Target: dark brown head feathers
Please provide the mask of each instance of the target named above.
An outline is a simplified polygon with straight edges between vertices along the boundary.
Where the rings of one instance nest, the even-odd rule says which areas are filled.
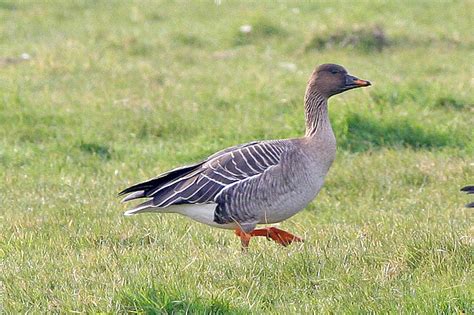
[[[336,64],[322,64],[315,69],[312,74],[308,83],[308,92],[316,92],[327,98],[334,95],[341,93],[350,89],[367,86],[371,85],[369,81],[362,80],[348,74],[345,68]]]

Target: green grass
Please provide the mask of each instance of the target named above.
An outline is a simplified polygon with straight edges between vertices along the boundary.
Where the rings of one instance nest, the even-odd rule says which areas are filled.
[[[221,5],[194,2],[82,1],[33,2],[0,0],[0,313],[82,312],[195,313],[461,313],[474,314],[474,214],[462,205],[472,200],[458,192],[461,186],[474,183],[473,84],[474,34],[472,28],[472,1],[430,2],[246,2],[222,1]],[[144,215],[124,218],[116,193],[127,186],[179,165],[196,161],[224,147],[257,139],[296,137],[304,132],[302,100],[307,79],[315,65],[326,62],[342,63],[353,74],[373,82],[372,88],[347,92],[330,100],[330,114],[339,145],[338,155],[320,195],[305,210],[280,226],[305,238],[307,242],[284,248],[263,239],[252,240],[250,252],[242,255],[237,238],[229,231],[213,229],[174,215]],[[239,27],[248,24],[253,27],[249,34],[241,34]],[[27,61],[20,57],[24,52],[32,57]]]

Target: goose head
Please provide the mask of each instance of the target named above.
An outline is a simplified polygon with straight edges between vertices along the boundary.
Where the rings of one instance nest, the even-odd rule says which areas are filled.
[[[344,67],[336,64],[322,64],[314,70],[308,84],[309,91],[315,91],[327,98],[351,89],[370,86],[371,84],[369,81],[363,80],[349,74]]]

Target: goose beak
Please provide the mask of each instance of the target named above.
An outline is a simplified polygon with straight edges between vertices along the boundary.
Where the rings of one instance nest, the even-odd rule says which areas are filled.
[[[371,85],[372,84],[368,81],[360,79],[356,77],[350,75],[346,75],[345,90],[354,89],[352,88],[366,87]]]

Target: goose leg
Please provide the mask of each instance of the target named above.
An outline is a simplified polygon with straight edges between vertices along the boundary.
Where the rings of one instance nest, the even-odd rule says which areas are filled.
[[[305,241],[301,238],[283,230],[279,229],[275,227],[268,227],[260,229],[256,229],[249,233],[244,232],[240,229],[235,229],[235,234],[241,238],[242,249],[247,249],[249,244],[250,238],[256,236],[263,236],[267,238],[267,239],[271,239],[283,246],[287,246],[293,242],[301,242]]]
[[[239,228],[238,227],[235,231],[235,234],[240,237],[241,241],[241,247],[243,251],[246,251],[248,248],[251,236],[251,234],[245,232]]]

